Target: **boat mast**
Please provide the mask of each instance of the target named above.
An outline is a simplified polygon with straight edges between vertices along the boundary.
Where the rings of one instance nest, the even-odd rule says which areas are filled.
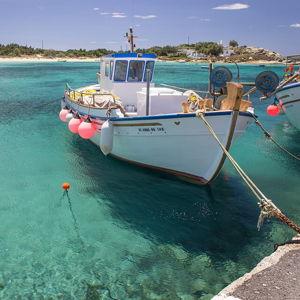
[[[125,37],[127,37],[128,42],[130,46],[130,51],[131,53],[134,52],[135,45],[134,42],[134,38],[135,38],[137,37],[133,35],[133,30],[130,26],[129,31],[130,32],[127,32]]]

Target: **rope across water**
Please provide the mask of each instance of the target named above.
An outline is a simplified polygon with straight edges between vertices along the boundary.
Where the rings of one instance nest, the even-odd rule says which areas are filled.
[[[281,145],[275,140],[274,139],[268,131],[267,131],[256,117],[253,113],[252,116],[254,118],[255,122],[261,129],[264,133],[266,137],[272,141],[276,146],[290,156],[299,161],[300,161],[300,157],[297,156],[289,151]]]
[[[196,113],[197,117],[202,120],[223,151],[226,156],[231,163],[258,200],[258,204],[261,210],[260,216],[259,217],[257,226],[259,230],[265,218],[275,217],[287,225],[298,233],[300,233],[300,227],[291,220],[281,212],[279,208],[269,199],[262,192],[238,164],[225,147],[221,142],[210,124],[206,119],[203,113],[199,109]]]

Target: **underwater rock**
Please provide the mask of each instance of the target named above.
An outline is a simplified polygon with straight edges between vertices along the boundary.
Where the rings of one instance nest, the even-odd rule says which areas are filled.
[[[210,300],[215,296],[212,294],[208,294],[204,295],[201,297],[200,296],[200,300]]]
[[[192,290],[193,294],[196,292],[200,291],[204,291],[207,287],[207,283],[202,279],[198,278],[199,279],[194,280],[191,285]]]
[[[171,247],[173,248],[173,252],[176,259],[180,261],[183,261],[188,259],[188,253],[183,249],[179,247]]]
[[[128,296],[125,290],[121,285],[117,284],[110,284],[112,285],[108,288],[107,288],[109,295],[110,298],[113,299],[128,299]]]
[[[91,284],[87,283],[87,288],[85,296],[85,300],[100,300],[101,298],[101,289],[103,288],[102,285],[98,284]]]
[[[181,300],[195,300],[195,297],[191,295],[187,294],[185,294],[177,293],[177,294],[180,299]]]
[[[192,259],[190,263],[190,267],[189,269],[191,273],[196,274],[202,273],[203,271],[211,266],[211,259],[206,255],[198,255]]]
[[[161,253],[166,254],[173,257],[177,260],[179,261],[183,261],[187,260],[189,256],[187,252],[182,248],[178,246],[172,245],[161,245],[158,247]]]
[[[5,287],[5,280],[3,275],[0,275],[0,290],[3,290]]]

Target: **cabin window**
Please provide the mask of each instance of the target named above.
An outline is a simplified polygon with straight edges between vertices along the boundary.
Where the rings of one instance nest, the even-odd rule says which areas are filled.
[[[154,65],[154,61],[147,61],[146,64],[145,72],[143,81],[147,81],[147,70],[150,70],[150,81],[152,81],[153,73]]]
[[[112,61],[110,61],[110,79],[112,79],[113,71],[114,62]]]
[[[105,76],[108,77],[109,77],[110,66],[108,61],[107,63],[106,61],[105,66]]]
[[[142,81],[144,69],[145,61],[130,61],[129,68],[128,77],[128,81],[131,82],[137,82]]]
[[[128,61],[124,60],[119,60],[115,62],[115,68],[114,77],[114,81],[125,81],[126,79],[127,71]]]

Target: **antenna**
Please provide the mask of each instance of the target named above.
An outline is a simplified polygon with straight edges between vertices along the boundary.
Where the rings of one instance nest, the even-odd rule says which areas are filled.
[[[134,52],[134,48],[137,46],[134,43],[134,38],[138,37],[133,35],[133,30],[131,26],[129,29],[129,33],[128,31],[125,36],[127,39],[130,46],[130,52]]]

